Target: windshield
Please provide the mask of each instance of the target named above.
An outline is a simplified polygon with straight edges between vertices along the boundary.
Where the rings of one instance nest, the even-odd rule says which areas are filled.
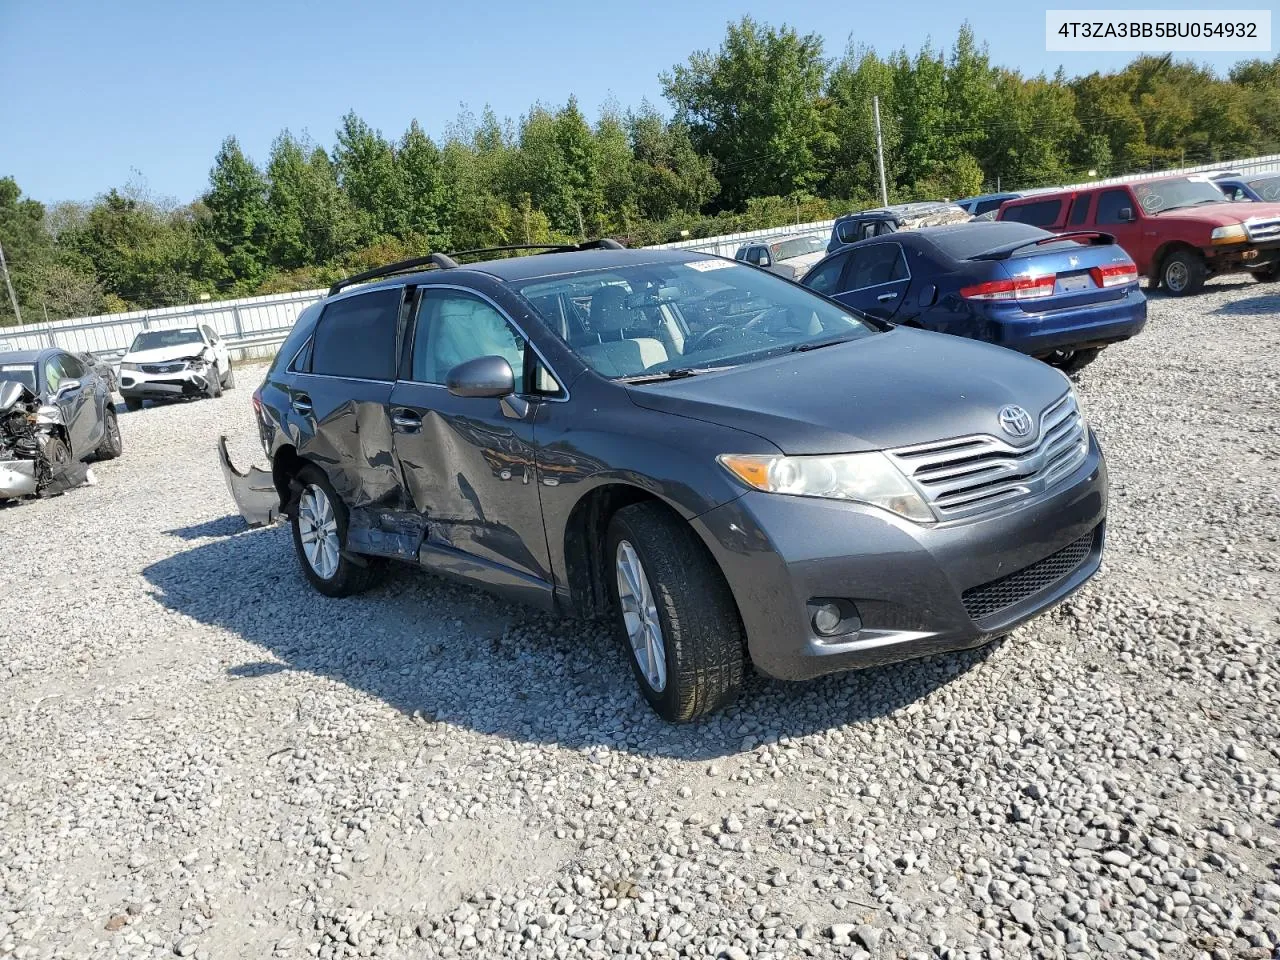
[[[1250,187],[1265,201],[1273,201],[1280,202],[1280,175],[1255,179],[1248,181]]]
[[[1151,214],[1167,210],[1209,203],[1224,203],[1224,198],[1218,187],[1206,179],[1180,178],[1150,182],[1138,182],[1131,185],[1135,195],[1145,212]]]
[[[873,323],[775,275],[730,260],[705,258],[682,263],[657,263],[633,265],[528,281],[517,287],[546,323],[596,372],[615,379],[682,371],[733,366],[832,341],[867,337],[879,331]]]
[[[771,249],[774,259],[780,261],[819,252],[826,252],[826,240],[816,237],[803,237],[785,240],[772,246]]]
[[[150,331],[138,334],[130,348],[130,352],[188,344],[198,344],[202,342],[199,330],[194,328],[185,328],[172,330]]]
[[[0,382],[7,381],[15,381],[21,383],[33,392],[37,392],[36,373],[35,366],[30,364],[0,364]]]

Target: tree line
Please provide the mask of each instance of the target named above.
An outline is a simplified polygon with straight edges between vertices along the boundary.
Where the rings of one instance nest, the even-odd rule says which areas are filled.
[[[879,97],[890,200],[954,198],[996,188],[1028,187],[1280,151],[1280,59],[1241,61],[1222,79],[1206,66],[1143,55],[1118,72],[1030,77],[994,64],[967,25],[948,49],[900,50],[887,56],[852,42],[840,57],[828,58],[821,38],[744,18],[730,25],[719,49],[698,51],[660,77],[669,115],[646,103],[630,110],[610,103],[592,123],[572,97],[559,108],[536,104],[516,121],[464,112],[437,142],[414,121],[398,139],[388,138],[352,112],[343,117],[331,148],[284,130],[259,166],[230,135],[214,158],[208,189],[198,200],[183,204],[157,199],[136,183],[109,191],[90,204],[43,204],[24,196],[13,178],[0,178],[0,235],[25,322],[322,286],[342,275],[422,252],[612,236],[637,245],[827,218],[880,201],[871,98]],[[0,325],[16,321],[7,298],[0,294]]]

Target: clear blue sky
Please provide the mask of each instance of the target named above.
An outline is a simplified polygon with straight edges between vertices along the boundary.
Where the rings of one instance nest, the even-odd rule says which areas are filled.
[[[748,12],[764,22],[781,22],[824,37],[829,55],[839,55],[850,38],[886,53],[901,46],[915,51],[928,38],[948,46],[967,17],[997,63],[1030,73],[1053,72],[1061,63],[1071,75],[1124,65],[1129,54],[1049,54],[1044,51],[1044,9],[1109,6],[1104,2],[997,0],[979,6],[947,0],[899,0],[889,3],[789,0],[784,3],[711,0],[500,0],[439,3],[258,0],[0,0],[0,176],[14,175],[24,192],[42,201],[85,200],[129,180],[136,169],[154,193],[187,201],[205,190],[209,167],[223,137],[234,133],[251,156],[262,162],[274,137],[285,126],[330,147],[338,119],[350,108],[388,135],[398,137],[414,116],[437,138],[465,103],[478,112],[488,103],[502,116],[516,117],[537,100],[557,105],[574,93],[591,118],[610,96],[626,107],[646,97],[666,110],[657,76],[698,48],[718,47],[726,22]],[[1221,72],[1238,59],[1256,54],[1197,56]],[[1214,7],[1208,0],[1161,0],[1160,7]]]

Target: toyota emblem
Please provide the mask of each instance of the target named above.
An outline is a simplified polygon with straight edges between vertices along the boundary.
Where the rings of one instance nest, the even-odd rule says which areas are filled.
[[[1021,407],[1016,405],[1006,405],[999,410],[998,418],[1003,431],[1016,438],[1025,438],[1032,432],[1033,422],[1029,413]]]

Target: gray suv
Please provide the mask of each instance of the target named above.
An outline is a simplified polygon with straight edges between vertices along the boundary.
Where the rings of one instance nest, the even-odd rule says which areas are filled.
[[[407,561],[560,614],[612,616],[644,697],[668,721],[686,721],[731,702],[750,664],[769,676],[795,680],[986,643],[1064,599],[1096,573],[1103,547],[1108,482],[1103,457],[1066,377],[1038,361],[982,343],[884,324],[764,271],[729,260],[681,251],[625,250],[610,240],[467,264],[441,253],[357,275],[302,313],[253,399],[270,470],[238,471],[220,446],[227,482],[251,523],[288,515],[302,572],[319,591],[337,597],[367,588],[389,560]]]

